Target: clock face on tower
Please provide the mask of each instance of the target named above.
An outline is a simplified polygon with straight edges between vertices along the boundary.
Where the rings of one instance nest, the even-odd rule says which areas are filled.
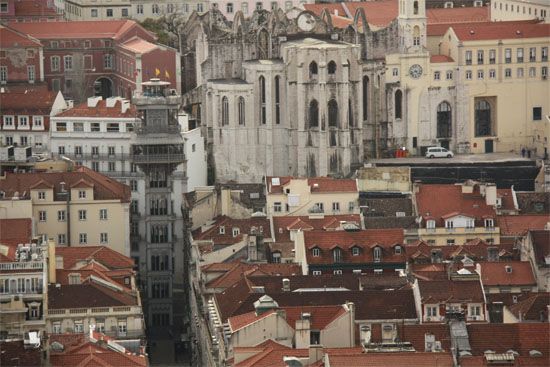
[[[411,77],[417,79],[418,77],[419,79],[422,74],[423,70],[421,66],[417,64],[415,64],[411,66],[409,70],[409,73]]]

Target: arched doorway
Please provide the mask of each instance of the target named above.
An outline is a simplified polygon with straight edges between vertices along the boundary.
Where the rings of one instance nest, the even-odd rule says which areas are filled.
[[[113,83],[110,79],[105,77],[102,77],[97,79],[94,83],[94,95],[96,96],[100,96],[104,99],[111,97],[113,94]]]

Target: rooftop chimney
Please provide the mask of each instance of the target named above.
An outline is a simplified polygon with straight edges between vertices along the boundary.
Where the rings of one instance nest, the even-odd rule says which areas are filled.
[[[130,107],[130,101],[126,99],[123,99],[121,102],[121,113],[124,114]]]
[[[485,194],[486,204],[490,206],[495,206],[497,201],[497,189],[495,184],[487,184],[485,188]]]
[[[111,108],[113,108],[118,100],[121,99],[118,97],[110,97],[106,99],[106,107]]]
[[[290,279],[286,278],[285,277],[282,281],[283,287],[283,291],[288,292],[290,291]]]
[[[96,96],[94,97],[89,97],[87,101],[87,106],[91,108],[95,108],[97,106],[98,102],[102,100],[102,97],[100,96]],[[72,107],[71,105],[70,107]]]
[[[316,362],[320,361],[324,356],[323,346],[321,345],[309,345],[309,350],[308,348],[309,354],[309,361],[308,359],[309,364],[313,364]]]

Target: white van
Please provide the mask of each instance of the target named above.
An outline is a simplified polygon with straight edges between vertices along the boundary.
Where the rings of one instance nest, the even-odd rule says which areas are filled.
[[[429,147],[426,152],[425,157],[428,158],[451,158],[454,156],[453,152],[441,147]]]

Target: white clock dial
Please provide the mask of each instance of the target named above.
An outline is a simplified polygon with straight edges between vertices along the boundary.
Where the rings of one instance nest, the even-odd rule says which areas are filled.
[[[422,74],[423,70],[421,66],[417,64],[415,64],[411,66],[409,70],[409,73],[411,77],[416,79],[420,77]]]
[[[312,14],[308,13],[302,13],[297,19],[297,24],[299,28],[303,31],[307,32],[312,31],[314,27],[316,22],[315,18]]]

